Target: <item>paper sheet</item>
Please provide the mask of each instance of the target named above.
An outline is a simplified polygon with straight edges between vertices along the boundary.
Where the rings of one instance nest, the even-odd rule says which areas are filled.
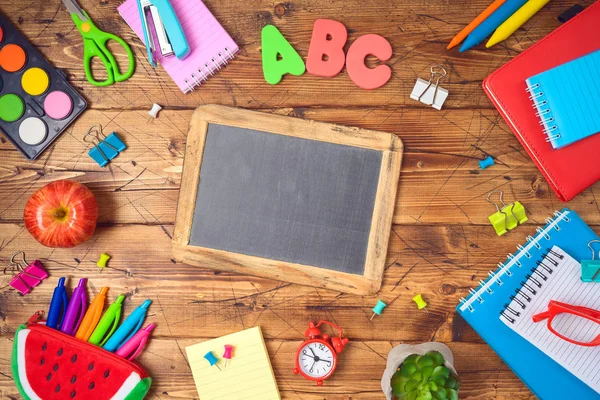
[[[520,290],[532,300],[528,301],[518,293],[509,305],[511,309],[518,311],[519,315],[507,312],[499,318],[509,327],[549,356],[600,394],[600,370],[597,366],[600,362],[600,347],[586,347],[570,343],[553,334],[547,327],[547,320],[534,324],[531,316],[547,310],[548,301],[552,300],[600,310],[600,284],[581,282],[581,265],[556,245],[548,256],[534,271],[526,283],[536,294],[524,287]],[[569,337],[585,342],[590,341],[598,330],[595,323],[581,318],[564,318],[553,327]],[[532,368],[538,368],[543,375],[543,365],[532,365]],[[520,303],[526,304],[524,309]]]
[[[186,347],[186,352],[196,385],[200,400],[281,400],[260,327],[254,327],[249,329],[201,343]],[[223,353],[225,344],[234,346],[233,356],[225,369],[224,365]],[[218,363],[222,370],[216,366],[211,366],[204,356],[208,351],[212,351],[215,356],[220,359]]]

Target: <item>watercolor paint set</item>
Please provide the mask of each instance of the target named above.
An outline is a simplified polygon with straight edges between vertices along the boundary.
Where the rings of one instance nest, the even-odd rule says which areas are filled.
[[[87,106],[85,99],[67,82],[65,74],[60,70],[53,67],[31,43],[4,17],[0,14],[0,131],[29,159],[35,159],[50,145]]]

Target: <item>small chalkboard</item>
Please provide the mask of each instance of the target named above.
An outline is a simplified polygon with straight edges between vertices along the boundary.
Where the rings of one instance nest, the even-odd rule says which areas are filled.
[[[188,136],[173,245],[175,259],[189,264],[267,277],[280,280],[362,294],[377,292],[381,284],[391,225],[402,156],[402,141],[390,134],[226,107],[210,105],[198,108],[193,115]]]

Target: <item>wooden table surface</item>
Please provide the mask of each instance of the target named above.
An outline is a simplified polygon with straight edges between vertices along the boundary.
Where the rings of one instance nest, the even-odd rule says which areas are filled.
[[[52,277],[24,298],[8,286],[9,277],[0,277],[0,398],[19,398],[11,377],[10,356],[14,330],[38,309],[47,309],[58,276],[67,276],[74,280],[87,275],[92,296],[103,286],[110,286],[110,298],[126,293],[126,313],[147,298],[154,300],[148,319],[158,325],[150,344],[139,360],[154,379],[149,399],[198,398],[184,350],[187,345],[257,325],[261,325],[283,399],[383,399],[380,383],[388,351],[397,344],[437,341],[450,345],[462,382],[461,399],[530,399],[535,397],[454,310],[460,299],[555,210],[564,208],[481,89],[482,79],[560,25],[556,17],[573,3],[565,0],[554,0],[506,42],[490,50],[479,49],[462,54],[444,49],[452,36],[489,4],[490,0],[443,1],[301,0],[280,3],[261,0],[206,0],[206,4],[241,46],[241,53],[230,65],[195,92],[184,96],[162,69],[153,70],[146,61],[145,48],[115,12],[119,0],[84,0],[80,3],[101,28],[125,38],[134,48],[138,68],[131,80],[104,89],[91,86],[83,75],[81,38],[60,0],[0,0],[0,9],[55,66],[64,69],[73,85],[86,97],[90,108],[35,162],[29,162],[6,140],[0,137],[0,261],[7,263],[13,251],[24,250],[30,259],[40,258]],[[391,132],[404,140],[405,152],[383,286],[378,295],[363,297],[183,265],[172,260],[171,244],[188,122],[195,107],[211,102],[310,119]],[[262,78],[260,30],[266,24],[275,24],[305,59],[316,18],[332,18],[347,25],[350,42],[367,33],[383,34],[393,45],[392,78],[384,87],[369,92],[355,87],[345,71],[333,79],[286,76],[279,85],[270,86]],[[70,250],[42,248],[25,230],[22,216],[26,199],[36,190],[53,180],[69,178],[85,183],[96,195],[100,210],[98,230],[89,242]],[[292,374],[294,352],[301,342],[308,320],[331,320],[343,327],[351,342],[341,356],[339,370],[321,387]],[[503,189],[507,201],[519,200],[526,206],[530,222],[499,238],[486,219],[495,209],[485,200],[488,192]],[[89,126],[98,123],[122,136],[129,147],[104,169],[87,157],[87,147],[82,138]],[[441,112],[408,98],[417,77],[427,78],[432,64],[443,64],[450,74],[442,84],[451,93]],[[568,204],[600,233],[600,213],[595,191],[600,195],[600,184],[596,184]],[[113,255],[108,268],[98,273],[95,263],[102,251]],[[147,124],[147,111],[154,102],[165,107],[157,120]],[[380,298],[390,306],[370,323],[371,309]],[[487,154],[494,156],[496,165],[482,172],[476,162]],[[429,304],[425,310],[417,311],[411,297],[420,292]]]

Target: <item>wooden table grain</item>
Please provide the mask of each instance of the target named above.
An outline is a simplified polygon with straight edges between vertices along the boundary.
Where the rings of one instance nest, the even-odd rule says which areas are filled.
[[[241,46],[241,53],[230,65],[192,93],[184,96],[162,69],[152,69],[146,61],[145,48],[116,13],[119,0],[80,0],[99,27],[127,39],[136,53],[137,71],[131,80],[106,88],[91,87],[83,75],[81,38],[59,0],[0,0],[0,9],[56,67],[62,68],[89,103],[89,109],[36,162],[29,162],[0,136],[0,261],[6,264],[12,253],[24,249],[29,259],[40,258],[52,277],[24,298],[8,287],[8,276],[0,277],[0,398],[19,398],[9,366],[14,330],[37,310],[47,308],[56,279],[63,275],[75,280],[86,275],[93,295],[103,286],[110,286],[110,298],[125,292],[128,312],[145,298],[153,299],[148,319],[158,325],[151,342],[139,360],[154,379],[149,399],[198,398],[184,349],[187,345],[257,325],[261,325],[283,399],[383,399],[380,383],[388,351],[396,344],[438,341],[450,345],[462,382],[461,399],[534,399],[528,389],[454,311],[460,299],[555,210],[564,208],[483,92],[480,83],[490,73],[560,25],[556,17],[572,4],[565,0],[553,1],[505,42],[489,50],[478,49],[462,54],[444,49],[452,36],[488,5],[489,0],[442,1],[438,0],[294,0],[280,3],[263,0],[206,0],[207,5]],[[405,152],[383,285],[378,296],[364,297],[176,264],[170,251],[188,122],[195,107],[209,102],[394,133],[403,139]],[[393,46],[392,77],[386,86],[369,92],[355,87],[345,71],[333,79],[288,76],[276,87],[265,83],[262,77],[260,31],[265,24],[275,24],[305,59],[316,18],[332,18],[347,25],[350,42],[367,32],[386,36]],[[98,198],[100,214],[97,232],[89,242],[71,250],[43,248],[25,231],[22,211],[28,196],[45,184],[66,177],[86,184]],[[300,343],[309,320],[329,319],[343,327],[351,342],[340,358],[339,370],[321,387],[292,374],[294,352]],[[519,200],[526,206],[530,222],[502,237],[496,236],[486,217],[494,211],[485,196],[494,189],[504,190],[506,200]],[[87,157],[87,147],[82,138],[89,126],[98,123],[119,134],[129,147],[104,169]],[[442,84],[451,94],[440,112],[408,98],[417,77],[427,78],[432,64],[443,64],[450,74]],[[600,211],[596,197],[600,184],[596,184],[568,204],[600,233]],[[102,251],[113,255],[108,268],[98,273],[95,262]],[[154,102],[166,107],[155,121],[147,123],[147,111]],[[371,310],[379,297],[390,305],[370,323]],[[498,160],[495,166],[481,172],[477,163],[487,153]],[[420,292],[430,306],[418,312],[411,298]]]

